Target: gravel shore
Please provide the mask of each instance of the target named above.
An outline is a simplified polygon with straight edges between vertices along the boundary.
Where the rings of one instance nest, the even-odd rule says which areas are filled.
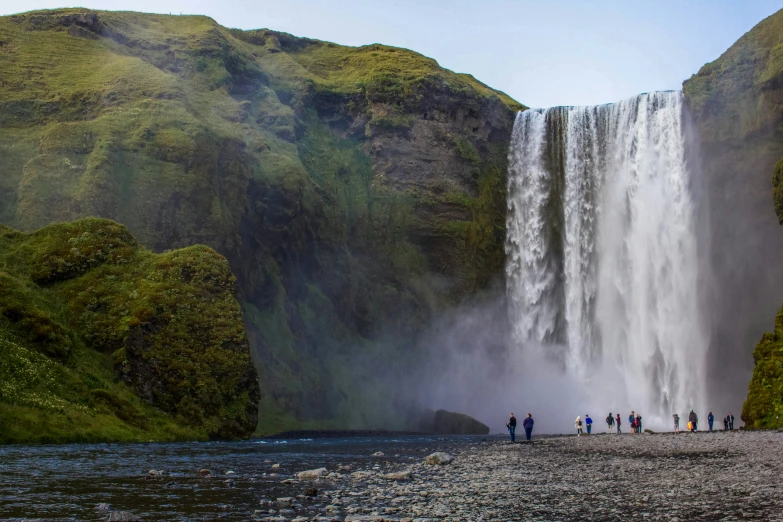
[[[424,459],[384,461],[380,455],[377,463],[358,469],[320,470],[306,478],[295,476],[286,481],[288,486],[302,490],[299,495],[277,499],[264,499],[252,518],[267,521],[357,521],[452,520],[456,521],[567,520],[627,520],[632,519],[667,520],[738,520],[742,519],[783,520],[783,432],[704,432],[695,434],[596,435],[547,438],[530,443],[488,442],[437,449],[451,449],[454,459],[450,464],[427,464]]]

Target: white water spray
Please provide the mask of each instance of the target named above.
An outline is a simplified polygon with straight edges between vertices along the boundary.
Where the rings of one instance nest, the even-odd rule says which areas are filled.
[[[610,105],[591,107],[562,107],[521,112],[517,116],[510,150],[507,232],[507,282],[514,341],[529,361],[546,359],[572,384],[577,383],[584,392],[577,415],[590,406],[597,413],[636,409],[656,426],[668,426],[673,412],[683,413],[703,405],[705,357],[708,343],[699,308],[697,238],[695,213],[685,155],[681,92],[655,92]]]

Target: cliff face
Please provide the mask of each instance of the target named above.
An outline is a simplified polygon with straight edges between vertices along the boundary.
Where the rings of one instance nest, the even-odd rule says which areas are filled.
[[[486,289],[503,276],[506,150],[518,103],[468,76],[445,71],[434,61],[410,51],[378,45],[350,48],[275,32],[229,30],[204,17],[57,10],[0,18],[0,222],[25,230],[91,215],[111,218],[126,225],[142,244],[159,251],[203,243],[225,255],[239,281],[240,299],[262,385],[261,432],[305,426],[392,427],[395,396],[380,381],[418,358],[412,347],[419,332],[434,314]],[[141,347],[154,329],[133,334]]]
[[[236,282],[225,259],[207,247],[195,246],[158,255],[141,248],[126,227],[101,219],[87,219],[71,223],[52,225],[28,235],[0,226],[0,420],[3,426],[0,442],[61,442],[235,438],[248,436],[256,427],[259,389],[242,320],[240,307],[234,296]]]
[[[701,167],[711,235],[709,248],[715,273],[713,282],[705,282],[705,288],[711,287],[705,306],[711,311],[712,343],[710,357],[710,398],[725,404],[745,391],[753,366],[749,352],[742,349],[755,343],[771,323],[783,292],[783,235],[776,223],[775,210],[783,207],[773,196],[772,178],[776,163],[783,154],[783,55],[780,51],[783,41],[783,13],[779,12],[763,21],[739,40],[717,60],[706,65],[684,85],[684,92],[689,105],[701,150]],[[759,352],[757,348],[755,381],[768,351]],[[744,420],[752,425],[758,417],[754,414]],[[752,383],[749,401],[757,390]]]

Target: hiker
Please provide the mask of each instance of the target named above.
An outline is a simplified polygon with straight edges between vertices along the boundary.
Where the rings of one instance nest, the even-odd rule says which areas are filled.
[[[729,428],[729,430],[733,430],[734,428],[734,416],[733,416],[730,411],[727,417]]]
[[[724,431],[728,431],[729,427],[728,417],[727,419],[726,416],[723,420],[724,427]]]
[[[526,440],[530,441],[531,439],[534,422],[532,416],[529,412],[526,417],[523,421],[523,427],[525,431],[526,436]]]
[[[617,432],[619,434],[621,434],[621,418],[619,412],[616,416],[616,420]]]
[[[679,426],[680,418],[679,416],[676,412],[673,416],[674,422],[674,433],[679,435],[680,431]]]
[[[589,415],[590,414],[586,414],[585,417],[585,422],[587,430],[587,435],[591,435],[591,429],[593,421],[592,420]]]
[[[641,434],[643,430],[642,429],[642,418],[640,414],[637,414],[636,419],[636,423],[637,433]]]
[[[635,433],[635,413],[636,412],[632,411],[628,418],[630,432],[633,434]]]
[[[608,416],[607,416],[605,420],[607,424],[608,428],[607,434],[611,434],[612,433],[612,429],[615,422],[613,414],[610,412]]]
[[[583,425],[582,421],[581,416],[578,416],[575,421],[575,427],[577,431],[577,436],[580,436],[583,432],[582,425]]]
[[[693,432],[697,431],[698,418],[694,410],[691,410],[689,414],[689,428],[691,432]]]
[[[713,432],[714,416],[712,412],[711,412],[709,412],[708,417],[708,425],[710,433],[712,430]]]
[[[515,442],[515,431],[517,423],[517,420],[513,413],[514,412],[510,413],[510,417],[508,422],[506,425],[509,431],[512,443]]]

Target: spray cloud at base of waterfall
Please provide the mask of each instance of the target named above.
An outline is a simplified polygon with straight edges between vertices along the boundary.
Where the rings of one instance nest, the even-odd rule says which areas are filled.
[[[579,396],[565,402],[569,408],[601,407],[602,420],[610,408],[640,411],[650,426],[667,427],[672,414],[703,407],[708,336],[700,310],[698,234],[692,182],[687,166],[683,122],[683,100],[681,92],[654,92],[614,104],[591,107],[560,107],[518,113],[509,155],[506,280],[513,355],[520,370],[534,366],[552,375],[544,389],[562,390],[565,382]],[[522,394],[534,392],[524,385]]]

